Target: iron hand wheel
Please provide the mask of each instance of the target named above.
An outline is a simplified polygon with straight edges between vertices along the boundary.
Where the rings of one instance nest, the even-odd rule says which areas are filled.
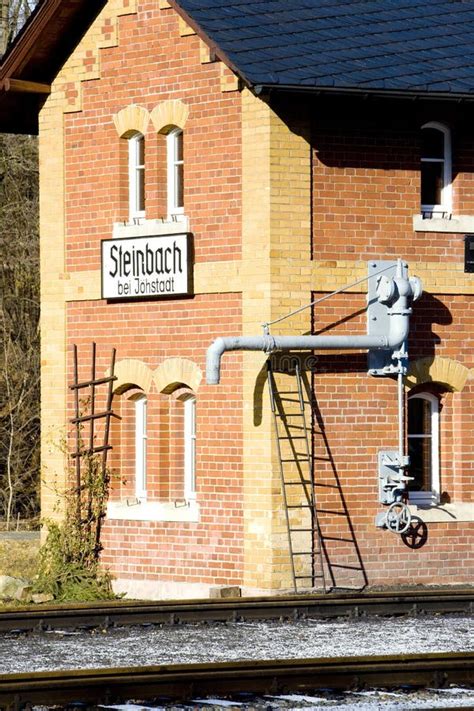
[[[409,529],[411,522],[411,514],[408,506],[404,503],[398,501],[391,504],[388,509],[386,514],[385,523],[388,529],[393,532],[399,534],[405,533]]]

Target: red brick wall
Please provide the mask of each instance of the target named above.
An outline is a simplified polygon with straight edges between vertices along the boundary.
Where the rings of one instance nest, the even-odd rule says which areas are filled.
[[[451,129],[453,148],[453,214],[474,214],[473,161],[472,135],[467,126],[472,117],[469,109],[458,110],[432,105],[421,107],[410,104],[370,103],[360,104],[354,99],[349,120],[343,118],[347,113],[347,103],[334,102],[314,111],[313,134],[313,255],[316,260],[394,258],[400,255],[409,260],[463,262],[463,235],[413,232],[413,216],[420,213],[420,127],[431,120],[444,123]]]
[[[185,210],[194,238],[195,262],[238,259],[240,255],[241,207],[240,93],[220,91],[220,63],[200,64],[199,39],[195,36],[179,37],[177,14],[172,9],[160,10],[157,2],[140,2],[138,14],[119,17],[119,46],[100,50],[101,79],[83,83],[82,111],[65,115],[66,215],[66,269],[71,272],[100,268],[100,240],[111,237],[113,223],[128,220],[127,141],[118,137],[112,116],[134,102],[151,112],[158,103],[178,98],[190,108],[184,132],[185,186]],[[104,530],[104,562],[116,576],[194,582],[233,584],[241,583],[243,539],[241,457],[242,439],[240,356],[234,353],[225,360],[226,393],[202,385],[197,394],[197,500],[201,510],[199,523],[107,521]],[[204,371],[205,350],[215,336],[221,335],[222,323],[238,334],[241,329],[240,295],[200,295],[187,300],[110,304],[101,301],[69,303],[67,317],[67,338],[69,349],[74,342],[79,346],[80,378],[90,378],[90,342],[98,342],[98,372],[103,373],[109,365],[111,347],[117,348],[117,360],[134,358],[144,361],[153,371],[168,357],[190,358]],[[170,441],[179,419],[178,404],[168,395],[159,394],[153,386],[148,396],[148,446],[147,479],[149,500],[170,501],[183,497],[182,463],[182,440]],[[126,394],[115,398],[115,407],[125,420],[113,423],[111,464],[113,471],[112,500],[134,496],[134,468],[133,405]],[[166,217],[166,161],[165,136],[157,134],[151,121],[146,134],[146,218],[151,219]],[[68,359],[68,383],[73,377]]]
[[[356,104],[348,122],[336,109],[314,113],[313,137],[313,257],[317,260],[357,260],[405,258],[410,263],[424,261],[463,264],[463,234],[417,233],[413,231],[413,216],[419,213],[419,126],[430,120],[444,121],[453,127],[454,214],[474,214],[473,145],[460,113],[423,109],[404,106],[406,112]],[[364,582],[362,566],[370,584],[471,582],[474,569],[474,522],[428,523],[428,538],[424,546],[413,551],[397,536],[374,527],[375,514],[384,508],[378,501],[377,454],[380,449],[397,449],[397,398],[395,380],[367,376],[366,353],[336,354],[319,354],[313,384],[317,405],[314,440],[317,489],[323,534],[339,539],[327,542],[328,557],[333,564],[351,567],[332,568],[338,584]],[[409,347],[411,359],[444,355],[472,368],[472,312],[474,304],[473,296],[462,294],[427,293],[414,306]],[[472,414],[474,410],[474,392],[469,380],[462,393],[451,393],[440,387],[432,386],[441,396],[440,477],[445,500],[453,503],[474,501]],[[365,294],[338,295],[314,309],[314,332],[362,334],[366,332]]]
[[[190,219],[193,232],[199,235],[196,245],[196,261],[239,258],[240,254],[241,183],[240,142],[240,93],[220,91],[220,63],[200,64],[198,36],[179,37],[177,14],[172,10],[160,10],[157,2],[140,2],[138,14],[119,18],[119,46],[101,50],[101,80],[83,83],[83,111],[65,116],[66,162],[67,268],[71,270],[98,269],[100,254],[96,247],[96,240],[111,237],[112,223],[128,220],[127,167],[127,141],[118,137],[112,116],[128,105],[135,103],[151,111],[159,102],[178,98],[190,107],[184,134],[185,185],[185,213]],[[166,165],[163,135],[158,135],[151,121],[146,136],[146,218],[161,218],[167,213],[163,189]]]
[[[103,562],[119,577],[131,577],[219,584],[241,583],[243,532],[242,501],[242,420],[241,355],[235,352],[227,356],[222,366],[226,384],[225,391],[201,384],[197,394],[197,498],[200,508],[200,523],[141,522],[105,521]],[[138,358],[154,370],[167,358],[191,358],[204,372],[206,347],[220,332],[222,318],[235,333],[240,329],[240,295],[197,296],[191,301],[108,304],[101,302],[83,302],[68,305],[68,341],[79,345],[80,378],[87,379],[90,371],[90,342],[97,340],[98,372],[103,372],[108,368],[111,347],[118,347],[118,358]],[[169,451],[164,427],[163,402],[170,397],[158,393],[154,385],[148,395],[148,500],[168,501],[183,497],[183,491],[177,480],[180,441],[170,449],[176,455],[174,461],[168,462],[162,450]],[[134,496],[133,457],[133,438],[128,421],[121,438],[117,436],[119,427],[114,425],[111,442],[116,448],[111,457],[114,484],[111,498]],[[183,319],[183,303],[186,303],[186,317]]]

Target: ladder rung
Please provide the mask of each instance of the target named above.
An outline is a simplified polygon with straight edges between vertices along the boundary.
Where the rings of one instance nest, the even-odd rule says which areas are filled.
[[[292,402],[299,403],[300,401],[301,400],[297,399],[286,397],[281,397],[279,398],[281,402]]]
[[[306,456],[301,455],[301,459],[296,457],[291,459],[280,459],[281,463],[292,463],[297,464],[302,463],[306,463],[312,461],[305,455]]]
[[[292,509],[309,508],[314,508],[312,505],[308,504],[303,504],[301,505],[289,505],[288,504],[287,509]]]
[[[361,570],[363,569],[359,566],[355,566],[338,564],[331,563],[331,568],[349,569],[352,570]]]
[[[275,416],[281,418],[281,419],[285,419],[288,417],[305,417],[305,414],[301,412],[297,413],[287,413],[283,414],[283,415],[279,413],[275,413]]]
[[[314,553],[311,551],[308,552],[301,551],[297,552],[292,552],[292,555],[295,556],[303,556],[301,555],[308,556],[319,555],[319,552],[314,552]]]
[[[306,484],[310,484],[312,483],[311,480],[298,480],[300,481],[288,482],[284,482],[284,485],[287,486],[292,486]]]
[[[278,436],[278,439],[283,440],[301,440],[301,439],[305,440],[307,438],[304,436]]]
[[[321,578],[325,577],[321,574],[316,574],[314,575],[303,575],[295,576],[295,580],[298,579],[310,579]]]
[[[314,460],[319,461],[331,461],[331,459],[330,457],[314,456]]]
[[[313,528],[292,528],[290,527],[289,529],[290,533],[297,532],[313,532]]]

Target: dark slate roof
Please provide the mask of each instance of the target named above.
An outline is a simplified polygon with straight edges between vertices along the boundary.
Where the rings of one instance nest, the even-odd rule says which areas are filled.
[[[236,71],[247,84],[312,89],[350,90],[474,95],[474,0],[169,0],[215,49],[216,53]]]

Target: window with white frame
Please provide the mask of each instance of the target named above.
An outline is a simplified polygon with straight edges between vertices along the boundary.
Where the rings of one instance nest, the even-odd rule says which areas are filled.
[[[190,394],[184,401],[184,493],[187,500],[196,499],[196,398]]]
[[[184,158],[183,131],[177,127],[167,134],[167,197],[168,215],[170,218],[184,214]]]
[[[427,392],[419,392],[408,398],[407,432],[408,442],[408,453],[410,458],[409,475],[414,478],[409,483],[409,501],[416,504],[427,505],[439,502],[440,485],[439,468],[439,398],[432,394]]]
[[[130,219],[145,217],[145,140],[143,135],[137,132],[128,139],[129,195],[129,213]]]
[[[142,395],[134,399],[135,419],[135,494],[137,499],[142,500],[146,500],[147,496],[147,401],[146,396]]]
[[[452,212],[452,168],[451,145],[451,134],[449,128],[442,123],[430,122],[423,125],[421,129],[421,212],[436,217],[449,217]]]

